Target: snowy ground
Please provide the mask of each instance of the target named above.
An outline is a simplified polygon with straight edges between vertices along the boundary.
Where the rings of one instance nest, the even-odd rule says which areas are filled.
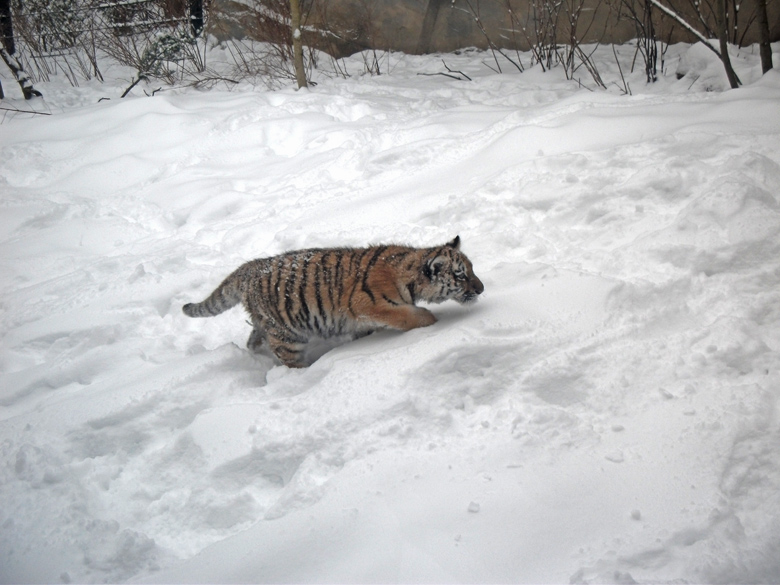
[[[3,101],[50,112],[48,117],[5,113],[0,130],[0,581],[5,582],[695,582],[780,582],[780,160],[780,71],[760,76],[756,50],[734,53],[745,88],[726,92],[723,70],[702,47],[670,47],[664,77],[648,88],[639,72],[629,76],[633,96],[623,95],[610,48],[597,58],[610,90],[590,91],[555,71],[496,75],[486,65],[492,57],[475,52],[444,56],[447,66],[472,76],[473,82],[417,74],[445,71],[440,57],[389,56],[390,75],[321,80],[311,91],[177,91],[117,100],[133,72],[116,73],[114,85],[41,84],[46,102]],[[210,320],[187,319],[180,305],[203,297],[241,261],[300,247],[400,242],[428,247],[458,235],[487,291],[476,306],[436,305],[437,325],[403,334],[384,332],[338,347],[305,370],[288,370],[243,349],[249,330],[239,309]],[[634,51],[623,47],[625,73]]]

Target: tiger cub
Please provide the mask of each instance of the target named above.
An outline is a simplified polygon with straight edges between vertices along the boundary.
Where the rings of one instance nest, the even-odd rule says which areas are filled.
[[[431,325],[438,320],[429,310],[414,305],[418,301],[437,303],[451,299],[461,303],[473,302],[485,288],[473,271],[471,262],[460,250],[460,236],[443,246],[428,248],[417,248],[395,245],[384,245],[362,248],[305,249],[247,262],[234,271],[202,302],[185,304],[182,312],[191,317],[210,317],[241,303],[249,313],[254,328],[247,343],[249,350],[258,351],[264,341],[283,364],[289,367],[306,367],[304,352],[309,341],[344,336],[355,339],[380,328],[390,328],[404,331]]]

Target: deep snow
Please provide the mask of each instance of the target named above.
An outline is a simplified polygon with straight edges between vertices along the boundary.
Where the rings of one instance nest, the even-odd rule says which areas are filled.
[[[623,95],[610,48],[596,54],[609,91],[592,91],[556,72],[494,75],[483,53],[420,57],[386,55],[390,75],[360,77],[360,56],[349,62],[353,78],[327,79],[310,90],[180,91],[97,102],[98,97],[120,94],[133,72],[116,71],[114,86],[41,84],[46,101],[10,103],[50,111],[51,117],[6,114],[0,125],[0,319],[0,582],[615,582],[780,582],[780,72],[761,76],[753,49],[734,53],[745,87],[727,92],[722,70],[701,46],[669,48],[664,77],[647,87],[638,72],[629,76],[633,96]],[[403,334],[384,331],[331,350],[306,370],[289,370],[243,349],[250,329],[238,308],[212,320],[188,320],[180,305],[203,297],[243,260],[303,247],[398,242],[427,247],[458,235],[487,291],[475,306],[439,305],[436,326]],[[417,75],[444,71],[441,59],[474,81]],[[621,47],[626,73],[634,49]]]

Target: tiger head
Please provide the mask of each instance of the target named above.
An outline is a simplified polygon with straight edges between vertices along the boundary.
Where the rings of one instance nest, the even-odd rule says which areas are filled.
[[[472,263],[460,250],[460,237],[457,237],[440,248],[434,249],[426,258],[422,266],[422,271],[418,292],[420,298],[433,303],[438,303],[448,300],[454,300],[460,303],[467,303],[474,302],[484,289],[484,285],[474,273]]]

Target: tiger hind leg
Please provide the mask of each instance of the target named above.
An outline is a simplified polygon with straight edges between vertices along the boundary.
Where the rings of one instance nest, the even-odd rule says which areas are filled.
[[[264,332],[255,327],[252,331],[249,337],[246,345],[248,349],[254,353],[258,353],[261,349],[266,337]]]
[[[281,332],[277,331],[272,331],[267,334],[268,343],[271,350],[284,365],[291,368],[303,368],[308,366],[305,360],[305,351],[308,344],[308,339],[302,338],[286,331]]]

